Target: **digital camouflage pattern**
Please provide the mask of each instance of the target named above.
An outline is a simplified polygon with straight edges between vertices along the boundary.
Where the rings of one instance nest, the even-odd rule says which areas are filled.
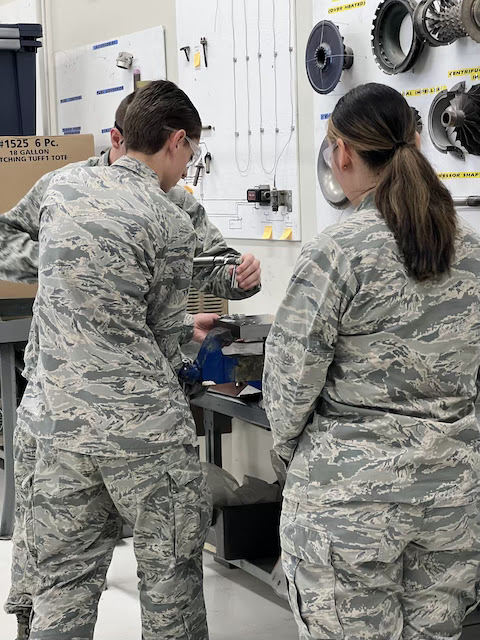
[[[474,608],[480,596],[480,515],[478,503],[463,507],[431,508],[420,505],[354,502],[313,509],[309,506],[286,501],[283,508],[281,527],[282,560],[289,587],[289,599],[299,630],[301,640],[421,640],[432,639],[459,640],[465,613]]]
[[[124,457],[87,456],[58,449],[46,441],[40,440],[32,490],[31,510],[35,526],[26,530],[27,544],[42,577],[33,596],[34,611],[30,639],[92,640],[99,598],[104,588],[107,570],[119,533],[119,514],[133,529],[135,554],[138,568],[143,640],[208,640],[208,634],[203,596],[202,551],[211,516],[211,502],[205,478],[193,447],[177,445],[165,446],[163,451],[148,456]]]
[[[189,444],[195,441],[195,427],[187,402],[177,380],[177,371],[181,365],[179,343],[191,280],[194,248],[194,230],[188,215],[170,202],[160,190],[156,174],[148,166],[125,156],[111,167],[77,167],[54,175],[44,196],[40,212],[38,288],[29,343],[25,352],[25,376],[28,381],[18,415],[38,438],[54,439],[55,446],[85,454],[116,455],[143,455],[169,444]]]
[[[461,224],[456,245],[456,258],[450,274],[438,282],[417,283],[408,277],[393,236],[375,208],[373,198],[369,197],[346,222],[330,228],[304,247],[267,341],[263,387],[266,410],[273,431],[276,452],[289,464],[284,495],[281,529],[282,560],[289,587],[289,597],[302,640],[423,640],[427,638],[458,640],[466,610],[475,607],[480,594],[480,436],[475,411],[480,360],[480,239]]]
[[[30,526],[30,516],[31,494],[36,456],[36,439],[17,424],[14,434],[15,512],[15,523],[12,540],[11,588],[4,608],[7,613],[15,614],[29,621],[32,605],[33,586],[37,579],[37,575],[26,545],[25,532]]]
[[[367,197],[362,206],[342,224],[329,228],[304,247],[267,341],[263,387],[266,408],[279,456],[290,462],[285,491],[287,499],[321,505],[359,501],[419,504],[440,507],[455,507],[478,501],[480,490],[480,434],[475,412],[480,361],[480,238],[459,222],[455,259],[450,275],[437,282],[417,283],[408,277],[392,233],[374,207],[373,197]]]
[[[24,282],[36,282],[38,277],[38,257],[39,213],[43,199],[53,177],[74,167],[108,166],[109,152],[76,165],[72,165],[43,176],[15,208],[0,217],[0,278]],[[6,606],[7,612],[16,614],[28,619],[30,615],[32,591],[36,572],[25,547],[24,524],[29,515],[27,504],[34,466],[36,442],[34,437],[30,435],[26,423],[19,420],[15,431],[16,523],[13,539],[12,586]],[[203,206],[181,187],[175,187],[166,195],[170,200],[187,212],[195,229],[195,255],[231,254],[240,255],[229,247],[216,227],[209,221]],[[247,292],[230,286],[230,275],[227,267],[212,271],[208,269],[195,270],[193,284],[200,290],[231,299],[248,297],[258,292],[259,287]],[[180,338],[183,343],[192,337],[193,330],[193,317],[186,314]],[[31,361],[35,360],[35,354],[31,353]]]

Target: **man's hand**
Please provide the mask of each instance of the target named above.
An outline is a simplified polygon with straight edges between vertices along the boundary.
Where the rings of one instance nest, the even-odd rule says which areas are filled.
[[[237,280],[239,288],[247,291],[259,285],[261,280],[261,274],[260,261],[251,254],[246,254],[242,256],[242,263],[236,268]]]
[[[193,340],[198,343],[202,343],[205,338],[209,332],[214,326],[214,321],[220,317],[218,314],[212,313],[198,313],[194,315],[194,327]]]

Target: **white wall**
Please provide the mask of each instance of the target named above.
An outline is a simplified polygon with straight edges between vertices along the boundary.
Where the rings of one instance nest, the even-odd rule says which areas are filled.
[[[162,24],[166,30],[167,76],[174,81],[178,81],[177,66],[178,54],[176,38],[176,21],[175,0],[137,0],[133,3],[129,0],[47,0],[48,20],[44,27],[48,32],[50,58],[57,50],[64,50]],[[303,240],[309,240],[316,232],[316,214],[315,159],[313,133],[313,103],[310,86],[305,75],[303,54],[312,25],[312,5],[305,0],[297,0],[298,131],[299,135],[300,185]],[[237,241],[234,246],[242,252],[252,252],[261,259],[263,271],[263,291],[250,300],[230,304],[231,311],[238,313],[274,313],[281,301],[300,249],[300,243],[263,243],[259,241]],[[240,480],[244,474],[254,475],[270,481],[275,480],[270,463],[271,434],[240,421],[234,421],[232,436],[224,436],[224,466]],[[50,78],[52,105],[56,102]]]

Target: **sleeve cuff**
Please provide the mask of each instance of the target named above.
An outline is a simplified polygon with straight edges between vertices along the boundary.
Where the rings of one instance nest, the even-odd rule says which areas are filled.
[[[185,344],[189,342],[193,339],[194,329],[194,315],[186,313],[183,325],[180,336],[180,345]]]

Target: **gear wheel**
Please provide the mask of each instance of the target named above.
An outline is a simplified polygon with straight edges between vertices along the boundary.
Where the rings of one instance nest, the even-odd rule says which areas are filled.
[[[373,55],[379,67],[386,73],[391,75],[406,72],[414,66],[423,49],[423,43],[416,33],[415,29],[412,29],[412,39],[408,51],[404,53],[400,41],[400,33],[403,21],[408,16],[413,23],[413,19],[416,3],[411,0],[383,0],[377,8],[373,22],[371,35]]]
[[[468,6],[472,7],[480,0],[420,0],[414,14],[414,25],[418,36],[424,43],[434,47],[448,45],[463,37],[470,35],[474,40],[480,38],[480,25],[475,26],[475,21],[463,17],[463,7],[467,7],[466,13],[468,14]]]
[[[465,93],[465,82],[460,82],[452,87],[450,90],[445,90],[438,93],[433,100],[429,111],[428,122],[429,134],[432,142],[436,149],[443,153],[450,153],[456,157],[463,160],[465,159],[466,151],[456,140],[452,141],[443,122],[443,116],[445,111],[450,107],[452,100]]]
[[[423,122],[419,111],[414,107],[410,107],[413,116],[415,120],[415,126],[416,130],[419,134],[422,132],[423,128]]]
[[[344,45],[344,40],[337,26],[331,21],[325,20],[316,24],[309,37],[306,49],[306,70],[308,78],[314,90],[321,94],[328,94],[337,86],[343,70],[348,69],[352,66],[354,58],[352,49]]]
[[[480,43],[480,0],[463,0],[461,8],[461,16],[462,22],[468,36],[476,42]]]
[[[447,136],[454,139],[455,143],[459,143],[467,152],[473,155],[480,155],[480,83],[474,86],[467,92],[457,94],[450,103],[442,115],[442,123],[447,131]]]

